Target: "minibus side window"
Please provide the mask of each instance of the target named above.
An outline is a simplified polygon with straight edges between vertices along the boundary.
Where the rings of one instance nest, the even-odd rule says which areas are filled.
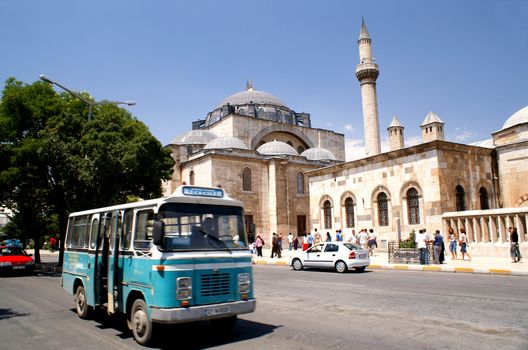
[[[91,249],[95,249],[96,247],[97,234],[99,223],[98,219],[94,219],[92,222],[90,237],[90,247]]]
[[[146,210],[137,212],[136,217],[136,227],[134,243],[134,247],[137,249],[149,249],[152,237],[152,231],[154,214],[152,210]]]
[[[121,244],[121,249],[125,250],[129,250],[130,246],[132,231],[132,225],[133,211],[129,209],[125,211],[123,222],[123,228],[121,241],[120,246]]]

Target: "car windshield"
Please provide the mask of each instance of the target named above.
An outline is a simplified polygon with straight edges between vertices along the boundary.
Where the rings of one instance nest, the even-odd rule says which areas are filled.
[[[18,247],[1,247],[0,250],[0,254],[4,256],[28,256],[28,254],[22,248]]]
[[[160,248],[167,251],[186,250],[225,250],[242,249],[247,250],[248,248],[243,217],[243,209],[239,207],[223,206],[216,206],[196,204],[178,203],[167,203],[160,208],[159,213],[161,220],[164,224],[165,239]]]

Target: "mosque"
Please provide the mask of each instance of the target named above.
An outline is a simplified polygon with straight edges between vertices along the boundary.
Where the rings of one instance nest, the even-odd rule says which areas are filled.
[[[358,42],[360,59],[355,71],[361,90],[366,155],[361,159],[345,162],[344,135],[330,130],[311,128],[311,114],[295,112],[274,95],[254,89],[252,82],[248,82],[245,90],[228,97],[203,118],[192,123],[192,130],[176,137],[170,144],[175,162],[173,179],[163,184],[168,194],[181,184],[221,186],[233,197],[244,202],[248,232],[265,234],[268,238],[274,232],[301,234],[314,229],[334,232],[339,229],[348,232],[362,228],[374,228],[382,246],[419,228],[447,230],[446,223],[453,222],[456,227],[465,226],[463,221],[446,221],[444,217],[448,212],[485,213],[502,208],[519,208],[528,207],[528,184],[522,180],[528,177],[528,105],[507,119],[501,129],[491,133],[490,139],[472,144],[445,141],[444,123],[436,113],[430,111],[421,123],[422,143],[405,147],[404,127],[395,116],[387,129],[390,151],[381,153],[376,83],[380,70],[372,54],[372,40],[363,21]],[[514,219],[525,242],[528,211],[523,208]],[[482,230],[480,239],[504,243],[506,239],[488,231],[486,238]],[[504,226],[508,222],[498,218],[494,224]]]

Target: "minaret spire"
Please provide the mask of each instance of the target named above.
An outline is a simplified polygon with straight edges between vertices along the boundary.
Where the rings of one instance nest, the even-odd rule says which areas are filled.
[[[362,24],[358,42],[360,58],[360,63],[356,68],[356,76],[360,83],[362,99],[363,118],[364,124],[365,150],[367,156],[372,156],[381,153],[380,137],[378,111],[376,87],[376,81],[379,75],[379,67],[374,61],[372,54],[372,41],[368,32],[364,19],[362,19]]]

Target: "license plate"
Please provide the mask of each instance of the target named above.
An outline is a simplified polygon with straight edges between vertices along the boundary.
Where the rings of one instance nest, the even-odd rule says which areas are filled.
[[[366,254],[359,254],[359,259],[365,259],[366,258]]]
[[[215,307],[209,308],[205,310],[205,315],[207,316],[211,316],[223,314],[231,312],[231,310],[230,306],[222,306],[220,307]]]
[[[21,265],[16,265],[18,266],[14,266],[11,268],[16,269],[25,269],[25,266]]]

